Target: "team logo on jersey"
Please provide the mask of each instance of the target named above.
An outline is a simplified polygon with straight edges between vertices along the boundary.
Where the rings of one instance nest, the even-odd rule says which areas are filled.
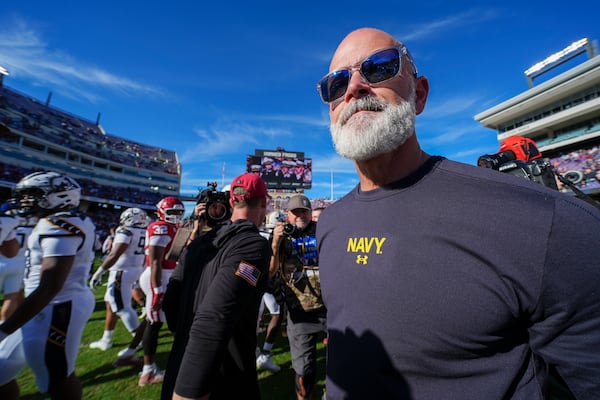
[[[355,263],[361,265],[367,265],[369,261],[369,256],[383,254],[383,244],[387,241],[385,237],[353,237],[348,238],[347,249],[347,253],[352,253],[356,255]]]

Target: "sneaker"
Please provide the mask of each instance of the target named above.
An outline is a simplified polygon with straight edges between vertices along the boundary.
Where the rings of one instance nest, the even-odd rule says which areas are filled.
[[[100,339],[100,340],[90,343],[89,347],[93,349],[98,349],[100,350],[105,351],[111,348],[113,344],[112,340],[110,340]]]
[[[266,369],[270,371],[275,373],[280,371],[281,367],[274,363],[271,359],[270,355],[262,354],[260,354],[257,359],[256,362],[257,369]]]
[[[133,355],[127,356],[119,357],[112,363],[113,367],[117,368],[127,366],[134,366],[139,367],[143,366],[143,358],[139,357],[137,357],[134,353]]]
[[[162,371],[157,369],[149,372],[145,374],[140,373],[140,377],[138,381],[138,385],[142,387],[151,384],[162,383],[164,379],[164,371]]]
[[[118,356],[119,358],[124,357],[130,357],[135,354],[137,350],[135,349],[131,349],[128,347],[118,352]]]

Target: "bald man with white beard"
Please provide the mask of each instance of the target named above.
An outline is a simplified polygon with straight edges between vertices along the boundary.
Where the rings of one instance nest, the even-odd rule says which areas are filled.
[[[522,178],[429,155],[421,149],[415,129],[415,117],[424,111],[430,86],[426,77],[421,75],[405,45],[384,31],[364,27],[348,34],[339,45],[330,63],[330,72],[317,83],[322,99],[329,107],[332,137],[337,153],[354,161],[360,183],[347,195],[327,208],[320,216],[317,231],[321,286],[327,313],[328,340],[326,389],[328,400],[370,398],[423,400],[438,399],[485,400],[516,399],[539,400],[548,398],[549,371],[557,371],[578,400],[600,399],[600,354],[589,349],[600,349],[600,271],[599,264],[600,210],[587,203]]]

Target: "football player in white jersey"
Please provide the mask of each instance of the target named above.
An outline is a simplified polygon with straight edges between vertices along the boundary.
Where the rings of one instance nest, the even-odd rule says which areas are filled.
[[[18,262],[12,262],[18,256],[19,243],[15,228],[19,220],[9,215],[0,215],[0,294],[4,294],[0,319],[0,323],[11,314],[23,299],[23,280],[24,262],[18,267]],[[16,377],[25,364],[20,331],[19,329],[0,343],[0,399],[11,400],[19,398],[19,387],[16,381]]]
[[[106,271],[110,271],[104,299],[106,304],[105,330],[101,339],[90,344],[90,348],[106,350],[112,346],[112,339],[117,320],[120,318],[128,330],[141,341],[145,324],[140,324],[136,311],[132,306],[132,291],[135,284],[143,270],[145,257],[145,241],[146,229],[150,221],[146,212],[139,208],[128,208],[120,215],[120,223],[115,232],[111,249],[90,280],[90,288],[95,289],[102,281],[102,276]],[[119,365],[142,365],[142,360],[133,353],[119,360]]]
[[[143,337],[144,363],[142,372],[138,381],[138,386],[143,386],[162,382],[164,378],[164,372],[159,369],[155,363],[155,358],[158,341],[159,332],[165,318],[161,305],[165,289],[172,271],[176,266],[178,262],[166,258],[176,233],[183,219],[184,205],[178,198],[170,196],[162,199],[157,205],[158,220],[151,223],[148,227],[146,233],[146,267],[140,277],[140,285],[146,296],[146,316],[148,323]]]
[[[80,203],[81,191],[80,185],[72,178],[56,172],[36,172],[23,178],[16,185],[15,192],[22,208],[40,218],[28,239],[25,276],[25,300],[0,326],[0,341],[22,327],[23,345],[27,362],[35,374],[36,384],[41,392],[47,392],[52,399],[82,399],[81,383],[75,374],[75,363],[85,325],[94,308],[95,299],[87,284],[87,279],[94,257],[95,225],[89,218],[80,214],[75,210]]]

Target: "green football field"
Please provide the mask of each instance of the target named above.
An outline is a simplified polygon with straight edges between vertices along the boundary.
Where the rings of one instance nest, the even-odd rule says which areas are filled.
[[[83,399],[100,400],[158,399],[160,394],[160,385],[150,385],[143,387],[137,386],[139,368],[127,367],[115,369],[111,364],[117,357],[117,353],[128,345],[131,337],[121,322],[118,322],[113,341],[113,347],[106,351],[89,348],[89,343],[101,338],[104,327],[105,308],[103,298],[105,286],[102,286],[95,291],[96,299],[96,307],[85,329],[77,362],[76,373],[83,383]],[[286,336],[280,336],[272,352],[272,360],[283,368],[276,375],[268,371],[259,371],[259,381],[263,399],[295,399],[294,386],[294,374],[291,365],[288,343]],[[21,398],[28,400],[46,399],[47,397],[40,394],[37,389],[31,371],[26,367],[17,378],[21,388]],[[159,346],[157,352],[157,363],[160,368],[165,368],[172,343],[172,336],[164,324],[159,340]],[[320,394],[324,389],[325,349],[323,344],[319,342],[318,349],[319,375],[320,379],[316,389]],[[259,344],[262,345],[263,335],[259,336]]]

